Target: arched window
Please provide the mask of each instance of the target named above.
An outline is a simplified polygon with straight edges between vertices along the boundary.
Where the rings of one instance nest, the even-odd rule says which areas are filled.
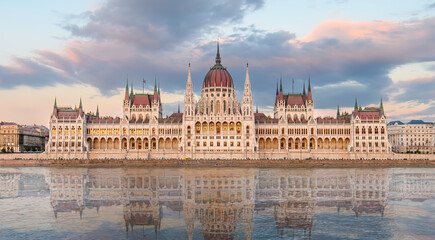
[[[228,123],[226,122],[224,122],[223,127],[223,131],[228,131]]]
[[[242,127],[241,122],[237,122],[236,126],[236,130],[237,134],[240,134],[241,133],[241,129]]]
[[[358,133],[359,135],[359,127],[356,127],[355,131],[357,135]]]
[[[368,131],[369,134],[372,134],[372,130],[371,126],[369,126]]]
[[[381,134],[384,134],[385,132],[385,130],[383,126],[381,129]]]
[[[378,128],[376,126],[375,128],[375,134],[378,134],[379,132]]]
[[[216,114],[220,114],[220,101],[216,101]]]
[[[248,125],[246,128],[246,134],[249,134],[250,132],[250,127]]]
[[[234,122],[231,122],[230,125],[230,131],[234,131],[234,126],[235,126]]]
[[[199,134],[201,130],[201,124],[202,123],[198,122],[196,124],[196,133]]]
[[[362,127],[362,134],[365,134],[366,132],[366,131],[365,127]]]

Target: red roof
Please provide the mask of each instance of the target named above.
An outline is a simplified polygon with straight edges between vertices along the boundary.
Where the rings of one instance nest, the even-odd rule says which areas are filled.
[[[143,94],[134,94],[136,95],[132,95],[131,98],[132,105],[138,106],[141,105],[146,106],[150,106],[152,101],[152,100],[154,97],[153,95]]]
[[[79,117],[79,112],[78,110],[66,111],[58,110],[57,118],[60,119],[77,119],[78,115]]]
[[[304,95],[296,94],[298,95],[293,94],[289,94],[285,96],[286,100],[286,105],[304,105],[305,103],[305,97]]]

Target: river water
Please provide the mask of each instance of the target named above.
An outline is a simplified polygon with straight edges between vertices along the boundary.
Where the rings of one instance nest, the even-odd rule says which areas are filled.
[[[47,168],[22,167],[18,168],[0,168],[0,239],[371,239],[435,239],[435,168],[361,168],[357,169],[293,168],[192,168],[188,169],[178,168],[61,168],[57,167]]]

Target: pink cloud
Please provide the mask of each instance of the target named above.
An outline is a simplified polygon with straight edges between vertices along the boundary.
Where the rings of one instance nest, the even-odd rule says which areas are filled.
[[[300,39],[300,41],[305,42],[315,41],[320,39],[331,38],[337,38],[341,40],[369,39],[373,40],[377,42],[383,42],[391,40],[385,33],[395,31],[400,29],[404,26],[402,24],[385,21],[367,22],[348,22],[333,20],[329,20],[323,22],[315,27],[309,35],[305,37]]]

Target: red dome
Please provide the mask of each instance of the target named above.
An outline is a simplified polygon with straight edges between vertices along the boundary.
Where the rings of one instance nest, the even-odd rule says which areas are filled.
[[[215,64],[209,71],[204,78],[203,87],[234,87],[233,81],[231,76],[229,72],[226,69],[226,68],[221,65],[221,60],[219,50],[219,44],[218,42],[217,49],[216,62]]]
[[[207,74],[204,79],[203,87],[232,87],[234,86],[232,78],[229,72],[223,67],[222,66],[218,67],[216,65],[212,68],[211,68]]]

